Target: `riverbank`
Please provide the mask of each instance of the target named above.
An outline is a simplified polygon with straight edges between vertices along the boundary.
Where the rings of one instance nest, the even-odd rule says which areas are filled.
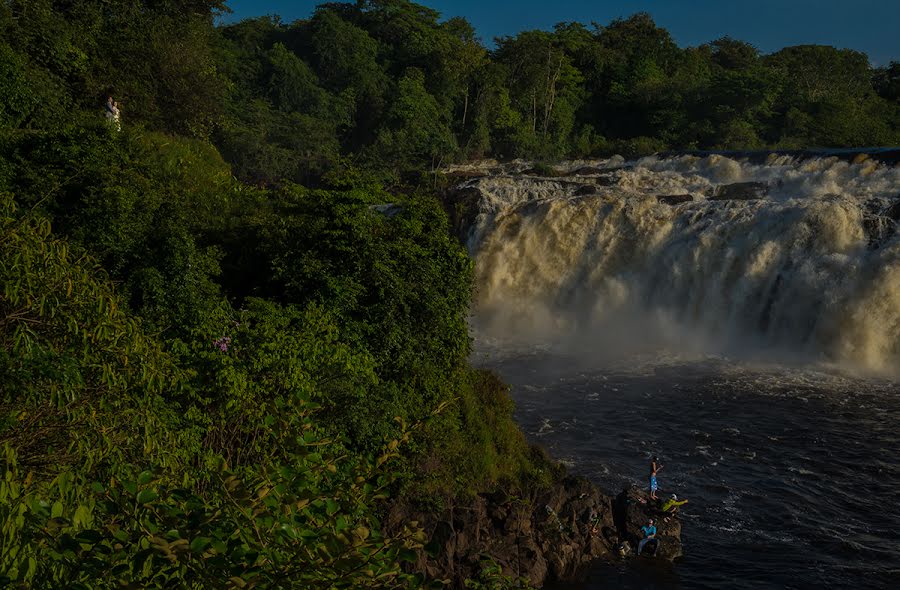
[[[426,574],[428,578],[450,580],[453,588],[466,588],[466,580],[477,580],[487,565],[494,566],[511,579],[527,581],[530,587],[541,587],[550,582],[576,582],[600,562],[617,563],[634,556],[640,535],[640,528],[651,518],[659,518],[658,512],[644,501],[646,493],[631,487],[612,497],[583,477],[564,476],[547,489],[516,493],[503,489],[483,494],[439,511],[424,511],[408,504],[393,506],[385,522],[387,534],[394,534],[414,520],[421,526],[430,540],[420,552],[412,569]],[[660,546],[654,560],[671,561],[682,555],[681,524],[675,517],[658,523]]]

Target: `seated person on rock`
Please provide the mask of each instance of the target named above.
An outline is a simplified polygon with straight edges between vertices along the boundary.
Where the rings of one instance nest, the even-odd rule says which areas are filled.
[[[678,512],[680,506],[688,503],[688,499],[679,502],[676,494],[672,494],[670,498],[665,501],[662,505],[660,509],[663,513],[669,516],[674,515]]]
[[[641,527],[641,532],[643,536],[637,547],[637,555],[641,555],[642,552],[645,545],[652,542],[653,550],[653,555],[655,555],[658,548],[658,541],[656,538],[657,529],[654,525],[654,519],[649,519],[648,524]]]

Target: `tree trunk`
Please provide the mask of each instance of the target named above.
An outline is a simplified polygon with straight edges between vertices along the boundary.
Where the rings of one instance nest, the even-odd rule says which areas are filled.
[[[547,75],[547,86],[545,103],[544,108],[543,133],[545,140],[549,129],[549,124],[555,102],[555,98],[557,90],[557,83],[561,74],[562,60],[562,55],[559,59],[555,71],[551,72],[551,50],[548,48]]]
[[[462,128],[464,132],[467,118],[467,114],[469,99],[469,86],[467,85],[465,89],[464,100],[464,110],[462,118]]]

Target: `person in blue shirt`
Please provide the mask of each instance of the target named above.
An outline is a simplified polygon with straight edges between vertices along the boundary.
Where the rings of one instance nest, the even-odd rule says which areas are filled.
[[[654,525],[654,519],[649,519],[648,524],[641,527],[642,538],[638,545],[637,551],[637,555],[641,554],[644,547],[648,542],[653,541],[655,545],[657,543],[656,538],[657,529]],[[654,554],[655,556],[655,549]]]

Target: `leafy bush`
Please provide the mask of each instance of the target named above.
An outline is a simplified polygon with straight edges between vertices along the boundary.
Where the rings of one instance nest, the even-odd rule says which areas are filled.
[[[97,267],[83,254],[74,259],[67,244],[51,235],[46,219],[17,211],[10,195],[3,195],[0,211],[0,318],[0,401],[4,475],[0,485],[0,521],[4,537],[0,558],[0,579],[19,587],[113,588],[121,585],[294,588],[327,580],[332,588],[379,587],[417,587],[421,580],[398,569],[424,541],[414,522],[397,538],[383,539],[376,516],[377,504],[396,477],[388,467],[413,432],[399,423],[398,436],[371,461],[345,451],[341,439],[326,436],[317,425],[317,404],[306,399],[335,378],[353,381],[346,368],[359,360],[336,341],[333,328],[321,312],[283,312],[275,304],[251,301],[229,341],[220,336],[208,354],[193,349],[195,370],[180,368],[174,360],[190,349],[174,347],[174,356],[163,352],[124,311]],[[225,455],[233,458],[232,471],[222,470]]]

